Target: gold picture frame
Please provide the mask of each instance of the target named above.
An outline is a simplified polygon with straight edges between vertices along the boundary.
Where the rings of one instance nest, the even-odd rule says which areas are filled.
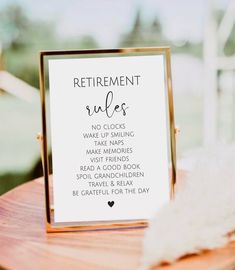
[[[143,227],[147,226],[148,222],[147,220],[116,221],[102,222],[76,222],[76,224],[68,223],[61,223],[59,224],[54,222],[53,210],[53,202],[51,188],[50,169],[48,143],[48,121],[46,105],[47,106],[46,90],[47,88],[46,84],[47,78],[46,72],[47,66],[47,60],[51,58],[72,57],[82,57],[86,56],[88,57],[119,56],[142,55],[156,55],[160,54],[164,56],[165,79],[167,91],[167,100],[169,136],[169,148],[170,152],[169,156],[171,165],[170,168],[170,198],[173,198],[176,181],[176,146],[175,137],[176,131],[174,119],[174,113],[171,72],[170,51],[170,47],[148,47],[144,48],[129,48],[107,49],[81,50],[59,51],[44,51],[40,52],[39,73],[40,84],[41,106],[42,128],[42,133],[37,136],[41,143],[41,156],[43,167],[45,187],[46,228],[46,232],[57,232],[80,231],[89,230],[100,230],[120,228],[130,228]]]

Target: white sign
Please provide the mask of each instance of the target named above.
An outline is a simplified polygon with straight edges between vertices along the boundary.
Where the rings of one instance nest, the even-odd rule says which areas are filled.
[[[49,59],[49,80],[52,152],[53,162],[53,189],[55,222],[102,221],[116,221],[148,219],[168,200],[170,191],[168,158],[167,93],[163,55],[143,56],[54,59]]]

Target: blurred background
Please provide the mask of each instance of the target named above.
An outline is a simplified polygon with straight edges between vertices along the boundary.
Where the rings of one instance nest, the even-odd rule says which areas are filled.
[[[105,48],[147,46],[171,46],[172,54],[172,66],[176,122],[182,131],[177,140],[177,149],[180,168],[190,166],[190,157],[194,156],[200,148],[211,146],[220,142],[233,143],[235,135],[235,0],[227,0],[179,0],[175,1],[171,0],[95,0],[91,1],[79,0],[62,1],[52,0],[31,1],[27,0],[0,0],[0,195],[20,184],[42,175],[39,146],[35,136],[41,129],[41,123],[38,72],[38,51],[43,50]]]

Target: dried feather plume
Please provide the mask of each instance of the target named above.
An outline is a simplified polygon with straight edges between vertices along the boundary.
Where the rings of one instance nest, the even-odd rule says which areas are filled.
[[[145,235],[141,270],[150,269],[152,265],[157,265],[163,262],[168,262],[170,263],[187,254],[192,254],[199,253],[204,250],[210,250],[224,245],[232,239],[228,237],[228,233],[235,231],[235,146],[220,146],[215,150],[206,152],[201,154],[201,159],[197,162],[195,167],[192,172],[188,175],[186,183],[183,189],[177,193],[175,199],[167,204],[156,214],[154,219],[150,221],[150,225]]]

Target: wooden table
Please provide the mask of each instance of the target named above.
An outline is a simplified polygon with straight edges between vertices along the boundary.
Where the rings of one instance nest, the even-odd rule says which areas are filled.
[[[42,179],[38,179],[18,187],[11,191],[0,197],[0,269],[4,268],[9,269],[39,270],[53,269],[58,270],[63,269],[96,270],[131,270],[138,269],[139,262],[141,257],[144,229],[89,232],[56,233],[50,234],[45,234],[45,217],[44,208],[43,185]],[[235,243],[233,242],[223,249],[219,249],[212,252],[206,252],[199,256],[190,256],[177,262],[172,265],[157,267],[153,269],[166,270],[228,270],[235,269]]]

